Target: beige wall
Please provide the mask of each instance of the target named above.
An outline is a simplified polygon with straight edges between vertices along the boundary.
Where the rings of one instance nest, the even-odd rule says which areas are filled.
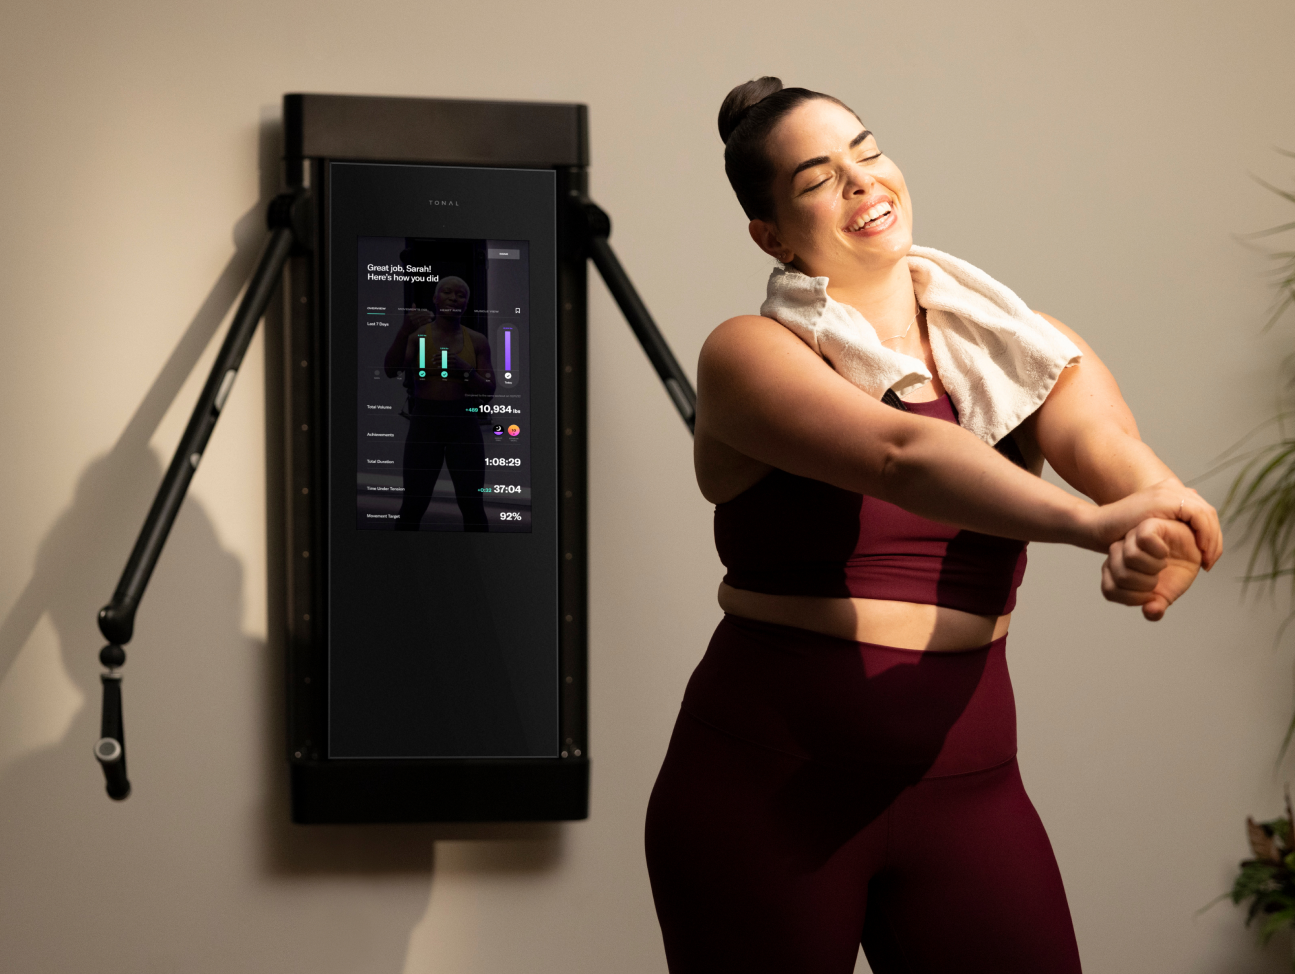
[[[617,249],[688,367],[710,326],[759,305],[767,262],[750,244],[722,173],[714,112],[730,85],[761,72],[838,94],[856,107],[906,173],[916,202],[918,241],[966,256],[1087,336],[1116,373],[1149,441],[1187,478],[1270,412],[1292,326],[1261,336],[1266,265],[1234,236],[1290,218],[1291,210],[1248,179],[1255,172],[1290,186],[1290,167],[1269,146],[1295,147],[1294,11],[1285,3],[1034,3],[824,4],[667,2],[639,8],[606,3],[264,2],[187,3],[8,0],[0,43],[0,749],[0,969],[16,972],[265,972],[467,974],[665,970],[640,849],[643,811],[683,687],[717,617],[710,511],[692,486],[688,437],[600,284],[592,289],[592,819],[555,827],[295,829],[286,824],[276,632],[268,616],[265,400],[275,392],[261,339],[253,347],[144,602],[125,674],[134,797],[109,803],[90,753],[98,718],[95,610],[107,598],[213,352],[212,344],[261,237],[258,199],[271,179],[280,94],[292,90],[586,101],[591,106],[594,195],[613,215]],[[1244,815],[1275,815],[1290,762],[1273,771],[1277,745],[1292,705],[1291,645],[1271,646],[1285,603],[1241,602],[1237,550],[1158,626],[1099,600],[1097,556],[1036,545],[1012,639],[1025,779],[1054,839],[1089,971],[1255,972],[1284,970],[1281,944],[1260,955],[1227,904],[1198,917],[1244,853]]]

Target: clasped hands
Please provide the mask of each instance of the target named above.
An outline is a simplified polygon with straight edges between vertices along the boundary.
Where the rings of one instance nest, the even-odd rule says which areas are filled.
[[[1107,557],[1102,567],[1101,591],[1106,600],[1121,604],[1141,607],[1143,616],[1150,621],[1159,621],[1172,604],[1191,586],[1201,568],[1211,569],[1222,553],[1221,529],[1216,511],[1195,491],[1172,479],[1100,509],[1105,511],[1122,505],[1132,509],[1124,512],[1125,517],[1136,516],[1139,507],[1145,508],[1144,517],[1109,544]],[[1107,526],[1108,533],[1117,528],[1118,518]]]

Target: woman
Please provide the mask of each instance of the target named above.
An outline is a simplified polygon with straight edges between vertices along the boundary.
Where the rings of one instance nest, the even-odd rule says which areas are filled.
[[[1222,552],[1217,515],[1146,447],[1111,375],[1078,336],[1059,322],[1026,313],[1040,343],[1074,352],[1043,378],[1025,376],[1000,398],[1034,386],[1040,406],[993,446],[959,426],[959,417],[986,412],[977,385],[948,367],[951,340],[916,298],[922,261],[912,257],[912,203],[902,175],[854,113],[834,98],[764,78],[733,89],[719,112],[726,168],[757,245],[784,265],[771,278],[771,316],[741,316],[722,323],[707,339],[699,361],[695,464],[701,492],[716,505],[716,540],[728,572],[718,597],[726,615],[691,681],[647,815],[648,864],[671,972],[849,974],[861,941],[876,974],[956,972],[1059,974],[1080,969],[1063,887],[1048,839],[1022,787],[1015,759],[1015,714],[1003,656],[1027,541],[1059,542],[1106,553],[1101,591],[1155,621]],[[908,361],[903,402],[835,371],[794,329],[796,316],[776,301],[774,283],[785,278],[805,289],[826,278],[817,306],[864,318],[856,351],[864,366]],[[1095,504],[1074,497],[1038,478],[1044,460]],[[1020,350],[972,340],[970,354],[1012,360]]]
[[[482,489],[485,473],[484,448],[476,416],[465,411],[464,398],[468,391],[488,398],[496,390],[487,337],[461,324],[470,296],[470,288],[460,277],[446,276],[439,282],[432,298],[436,313],[418,309],[407,314],[383,361],[388,378],[402,375],[410,391],[410,423],[403,454],[404,493],[396,530],[417,531],[429,506],[443,462],[448,468],[466,532],[486,532],[488,528]]]

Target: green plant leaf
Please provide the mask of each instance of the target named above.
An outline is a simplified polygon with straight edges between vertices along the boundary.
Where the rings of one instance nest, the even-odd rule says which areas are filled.
[[[1262,238],[1295,229],[1295,222],[1291,222],[1283,225],[1245,235],[1251,238]]]
[[[1277,931],[1295,921],[1295,906],[1276,911],[1268,916],[1259,932],[1261,942],[1266,944]]]
[[[1277,891],[1281,887],[1276,879],[1278,867],[1274,863],[1256,860],[1247,860],[1241,864],[1241,869],[1235,880],[1230,894],[1234,903],[1238,904],[1253,896],[1263,896]]]
[[[1231,484],[1221,512],[1228,527],[1239,526],[1242,532],[1241,542],[1251,545],[1243,581],[1245,589],[1254,583],[1263,583],[1273,592],[1281,580],[1289,578],[1292,585],[1292,612],[1279,630],[1278,639],[1284,634],[1285,626],[1295,620],[1295,439],[1286,434],[1283,411],[1276,418],[1279,441],[1248,454]],[[1295,304],[1295,250],[1272,251],[1255,242],[1295,231],[1295,221],[1288,220],[1239,239],[1246,246],[1265,251],[1272,262],[1272,278],[1276,293],[1263,330],[1270,330]],[[1278,761],[1283,759],[1295,738],[1294,713],[1281,742]],[[1295,192],[1286,191],[1256,176],[1258,183],[1287,202],[1295,203]],[[1239,877],[1232,893],[1235,903],[1253,895],[1257,904],[1265,894],[1257,889],[1252,893],[1241,892],[1243,877]],[[1281,840],[1286,852],[1293,851],[1289,820]],[[1228,452],[1240,463],[1242,459],[1237,454],[1245,439]],[[1295,159],[1295,152],[1278,150],[1284,156]]]
[[[1289,845],[1290,829],[1290,823],[1285,817],[1282,817],[1262,822],[1259,824],[1284,845]]]

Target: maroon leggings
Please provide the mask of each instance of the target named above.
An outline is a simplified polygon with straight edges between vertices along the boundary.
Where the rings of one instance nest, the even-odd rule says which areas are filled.
[[[647,814],[646,851],[653,892],[671,974],[851,974],[860,942],[876,974],[1069,974],[1081,968],[1062,882],[1048,838],[1022,785],[1015,757],[1015,707],[1005,661],[1005,637],[978,649],[954,653],[922,652],[849,641],[729,616],[720,624],[690,683]]]

